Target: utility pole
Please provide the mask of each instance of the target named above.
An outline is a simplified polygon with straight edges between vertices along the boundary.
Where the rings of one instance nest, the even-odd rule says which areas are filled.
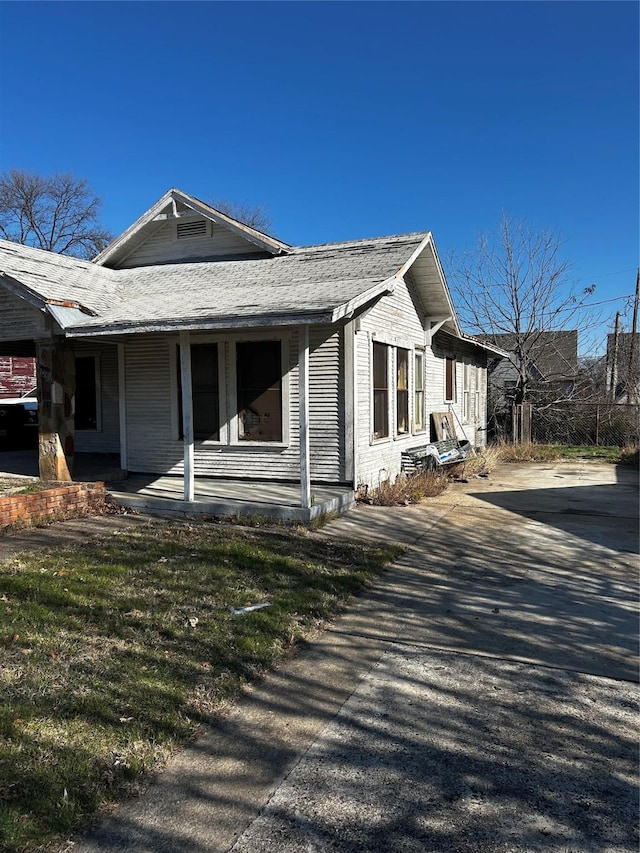
[[[615,318],[614,337],[610,381],[611,381],[610,387],[611,401],[615,403],[618,372],[618,357],[619,335],[620,313],[618,310]]]
[[[640,267],[637,272],[633,314],[631,339],[630,340],[627,391],[628,402],[632,404],[636,402],[638,383],[638,379],[636,369],[636,360],[637,356],[636,349],[636,341],[638,314],[640,286]]]

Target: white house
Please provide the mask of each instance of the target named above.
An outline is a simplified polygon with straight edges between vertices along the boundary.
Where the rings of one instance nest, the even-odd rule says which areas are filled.
[[[33,344],[39,365],[41,475],[54,479],[71,478],[74,453],[118,453],[124,471],[179,477],[184,483],[182,498],[192,505],[200,478],[237,480],[246,483],[248,500],[255,482],[297,483],[302,518],[328,508],[313,503],[315,485],[340,485],[342,498],[330,508],[349,506],[357,486],[395,478],[401,470],[401,453],[431,440],[430,413],[450,410],[460,436],[479,446],[486,440],[486,356],[500,351],[462,335],[431,232],[301,247],[291,246],[245,225],[173,188],[90,263],[0,240],[0,343]]]

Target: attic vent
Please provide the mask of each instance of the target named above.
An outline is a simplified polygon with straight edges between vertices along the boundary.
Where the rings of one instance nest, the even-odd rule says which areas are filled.
[[[196,220],[177,223],[177,231],[176,233],[177,239],[184,239],[207,235],[207,219],[199,219]]]

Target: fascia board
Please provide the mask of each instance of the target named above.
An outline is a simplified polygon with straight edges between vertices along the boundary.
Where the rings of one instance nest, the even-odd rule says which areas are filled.
[[[449,311],[450,317],[455,329],[457,336],[462,335],[454,305],[433,237],[432,232],[428,231],[420,244],[405,263],[397,275],[403,275],[410,270],[416,260],[420,257],[427,247],[430,247],[436,270]]]
[[[199,214],[227,228],[263,249],[280,254],[291,252],[292,247],[234,219],[196,199],[176,190],[174,194],[174,199],[181,202]]]
[[[267,316],[259,315],[243,317],[231,316],[208,319],[188,319],[178,322],[172,320],[140,323],[115,323],[100,325],[67,327],[64,334],[72,338],[115,335],[130,335],[157,332],[196,331],[205,331],[230,329],[269,328],[279,326],[329,324],[334,322],[332,312],[320,311],[317,312]]]
[[[173,193],[176,191],[172,189],[166,193],[150,208],[144,213],[120,235],[113,240],[108,246],[93,259],[93,263],[99,265],[103,265],[146,225],[152,221],[173,199]]]
[[[0,283],[10,292],[17,297],[21,298],[33,307],[46,313],[46,298],[36,292],[23,283],[4,272],[0,271]]]
[[[93,259],[93,263],[103,265],[107,262],[144,227],[149,224],[170,204],[177,201],[185,205],[199,214],[229,229],[263,249],[279,254],[291,251],[291,246],[242,224],[173,187],[107,247]]]
[[[349,319],[357,310],[372,301],[385,295],[393,293],[398,279],[396,275],[370,288],[363,293],[333,310],[331,317],[333,323],[345,318]]]

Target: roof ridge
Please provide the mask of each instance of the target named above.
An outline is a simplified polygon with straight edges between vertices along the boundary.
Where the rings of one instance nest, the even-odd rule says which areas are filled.
[[[299,246],[292,246],[293,250],[292,254],[303,251],[330,249],[336,247],[356,246],[360,244],[369,244],[373,242],[380,243],[391,241],[399,242],[403,241],[407,242],[425,238],[430,233],[427,231],[417,231],[408,233],[389,235],[382,235],[374,237],[367,237],[341,241],[337,241]]]

